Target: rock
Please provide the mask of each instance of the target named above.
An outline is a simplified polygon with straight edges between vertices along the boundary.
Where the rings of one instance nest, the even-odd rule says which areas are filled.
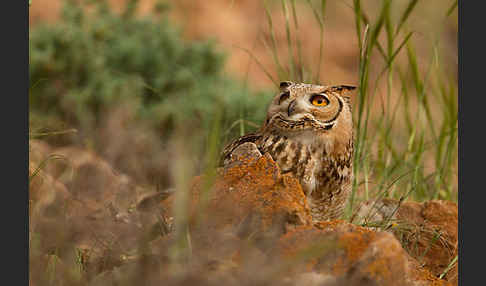
[[[157,209],[147,212],[137,208],[137,204],[145,198],[148,192],[136,185],[129,177],[114,170],[106,161],[90,151],[75,147],[56,148],[42,148],[47,154],[42,154],[38,152],[45,144],[34,142],[30,152],[37,152],[33,158],[37,158],[35,162],[31,162],[29,167],[31,176],[36,173],[30,180],[29,189],[30,203],[30,230],[39,240],[38,244],[40,253],[45,253],[57,248],[61,249],[59,255],[64,261],[64,256],[70,256],[73,250],[89,253],[84,262],[84,267],[89,271],[95,273],[112,268],[125,262],[124,257],[131,256],[126,253],[132,251],[148,240],[164,233],[161,227],[162,210]],[[43,161],[51,153],[66,159],[60,163],[46,164],[37,169],[38,165],[37,160]]]
[[[311,218],[306,198],[298,181],[289,175],[282,175],[279,168],[268,154],[266,155],[259,157],[247,157],[238,164],[220,171],[214,183],[209,191],[209,198],[205,206],[203,200],[205,183],[205,178],[201,176],[194,178],[191,189],[191,201],[192,217],[203,219],[205,224],[217,229],[232,228],[243,236],[252,233],[274,233],[279,235],[299,225],[311,225]],[[175,199],[171,197],[163,203],[164,208],[171,209]]]
[[[50,150],[51,150],[50,146],[45,142],[41,140],[34,139],[30,139],[29,142],[29,164],[33,164],[37,166],[50,154]]]
[[[320,274],[330,280],[329,276],[334,277],[335,283],[331,285],[448,285],[445,281],[441,281],[430,274],[427,270],[419,269],[413,263],[409,255],[404,251],[399,242],[392,234],[385,232],[377,232],[366,228],[353,225],[343,221],[333,221],[329,222],[319,222],[312,227],[308,226],[299,227],[281,237],[273,253],[278,259],[291,265],[289,272],[301,273],[311,272]],[[300,261],[299,265],[294,263]]]
[[[66,204],[70,202],[71,196],[65,185],[56,180],[50,175],[44,172],[41,166],[29,160],[29,213],[30,223],[35,222],[35,218],[42,217],[48,217],[57,218],[60,214],[61,209],[66,206]]]
[[[205,184],[204,177],[196,177],[191,188],[191,207],[193,215],[208,233],[204,239],[196,235],[197,231],[192,232],[200,248],[206,247],[213,249],[225,244],[216,239],[220,233],[238,233],[243,241],[246,237],[271,232],[273,236],[266,236],[268,242],[258,246],[266,253],[271,250],[266,258],[284,274],[288,283],[304,283],[328,285],[450,285],[419,264],[403,248],[399,240],[391,233],[374,228],[361,227],[339,220],[327,222],[312,223],[305,197],[298,183],[293,177],[281,174],[279,168],[271,158],[267,154],[260,156],[240,157],[228,167],[220,171],[211,190],[207,206],[201,209],[201,193]],[[398,201],[386,200],[380,204],[368,205],[368,210],[379,207],[373,219],[396,218]],[[227,261],[232,252],[230,247],[222,258]],[[204,221],[197,215],[198,211],[203,212],[206,216]],[[164,205],[169,208],[174,201],[169,199]],[[233,242],[237,250],[238,243]]]
[[[406,251],[435,276],[439,276],[443,273],[458,254],[458,211],[457,204],[449,201],[435,200],[429,201],[422,203],[408,201],[401,203],[399,201],[390,199],[385,199],[375,202],[370,201],[361,203],[353,218],[357,223],[369,225],[373,223],[378,223],[386,221],[383,226],[397,237]],[[443,278],[457,286],[457,264],[456,262]]]
[[[380,225],[384,222],[389,224],[395,220],[396,220],[396,214],[400,205],[398,200],[391,199],[387,199],[371,200],[362,202],[357,206],[356,210],[350,220],[350,221],[359,225],[365,225],[369,227],[373,227],[372,225]],[[381,227],[374,227],[377,231]]]
[[[441,275],[446,269],[454,258],[458,255],[458,208],[456,203],[448,201],[438,200],[433,200],[422,203],[412,202],[406,202],[401,205],[396,216],[399,222],[405,225],[404,229],[399,229],[393,232],[401,239],[403,246],[410,254],[413,257],[433,274],[437,276]],[[457,286],[458,281],[458,261],[447,273],[444,278]]]
[[[289,282],[293,285],[297,285],[318,286],[337,286],[337,282],[335,277],[331,275],[325,274],[321,274],[314,272],[304,272],[306,273],[298,274],[293,280],[292,278]]]
[[[341,220],[313,223],[306,198],[297,180],[288,174],[283,174],[269,155],[249,152],[250,156],[237,156],[212,177],[208,175],[194,178],[187,193],[189,213],[178,218],[181,209],[172,209],[184,193],[177,193],[172,189],[161,192],[149,192],[135,185],[131,178],[117,172],[104,160],[92,152],[76,148],[49,149],[50,154],[59,154],[69,159],[69,168],[47,167],[39,171],[35,162],[30,162],[30,186],[31,236],[32,261],[41,261],[46,254],[53,253],[68,265],[72,261],[78,261],[85,277],[100,285],[117,281],[143,281],[154,284],[181,285],[182,281],[203,281],[204,285],[241,285],[244,280],[250,285],[315,285],[328,286],[353,285],[452,285],[437,278],[457,253],[457,205],[448,202],[436,201],[419,203],[384,200],[374,203],[362,204],[355,217],[356,221],[368,224],[385,220],[384,226],[362,227]],[[452,282],[457,265],[445,276]],[[434,233],[442,234],[434,241]],[[60,275],[70,271],[68,266]],[[371,210],[372,216],[365,217]]]
[[[255,159],[259,159],[262,155],[258,149],[257,145],[251,142],[247,142],[240,145],[234,150],[231,153],[229,158],[224,161],[224,166],[225,170],[238,166],[242,165],[249,160]]]

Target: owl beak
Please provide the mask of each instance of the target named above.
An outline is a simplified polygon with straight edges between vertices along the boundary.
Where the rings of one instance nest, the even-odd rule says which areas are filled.
[[[293,100],[288,106],[288,116],[291,116],[294,111],[295,111],[296,101],[297,100]]]

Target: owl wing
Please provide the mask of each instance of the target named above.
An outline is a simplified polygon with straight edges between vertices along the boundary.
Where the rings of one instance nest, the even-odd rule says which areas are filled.
[[[230,159],[230,157],[233,151],[239,146],[243,144],[248,142],[253,143],[257,143],[255,142],[263,136],[257,133],[250,133],[245,135],[244,135],[234,140],[224,148],[221,154],[220,160],[220,164],[218,165],[222,166],[225,160]]]

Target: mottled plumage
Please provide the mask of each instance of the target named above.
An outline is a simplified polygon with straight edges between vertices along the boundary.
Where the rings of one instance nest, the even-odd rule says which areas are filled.
[[[335,219],[341,215],[351,189],[353,170],[352,162],[353,150],[353,129],[351,107],[348,92],[355,88],[350,86],[324,86],[300,83],[282,82],[280,86],[280,93],[274,97],[268,108],[266,120],[262,127],[255,133],[245,135],[235,140],[223,150],[222,159],[224,164],[230,163],[234,151],[241,145],[248,142],[253,143],[261,154],[269,153],[279,166],[283,173],[290,173],[299,180],[307,197],[311,212],[314,220],[322,220]]]

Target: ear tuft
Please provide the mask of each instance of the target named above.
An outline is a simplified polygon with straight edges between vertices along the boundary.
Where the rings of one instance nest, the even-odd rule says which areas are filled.
[[[356,89],[356,86],[344,85],[336,85],[338,86],[333,86],[329,88],[329,91],[336,92],[340,94],[340,95],[345,97],[349,97],[348,91],[349,92]]]
[[[293,84],[293,82],[289,81],[281,81],[279,87],[281,91],[284,91],[285,90]]]

